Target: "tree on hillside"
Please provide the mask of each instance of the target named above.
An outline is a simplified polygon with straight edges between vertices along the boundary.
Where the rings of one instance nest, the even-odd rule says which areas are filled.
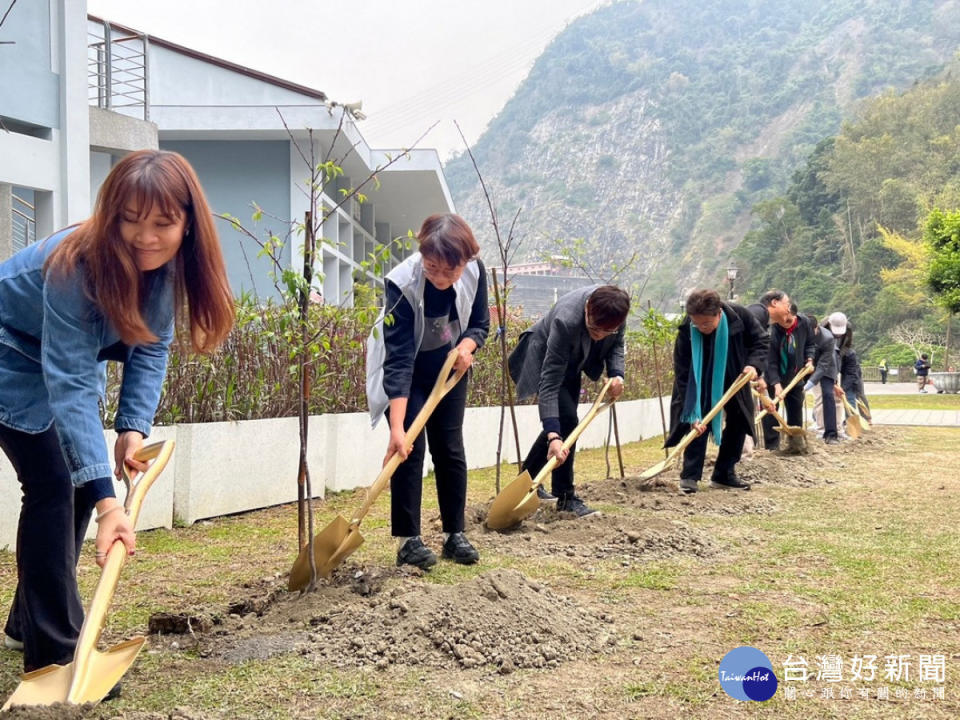
[[[950,332],[952,316],[960,310],[960,211],[945,213],[938,209],[933,209],[927,218],[924,230],[924,238],[933,254],[929,267],[927,281],[930,288],[935,294],[937,304],[947,309],[947,332],[945,366],[949,368]]]

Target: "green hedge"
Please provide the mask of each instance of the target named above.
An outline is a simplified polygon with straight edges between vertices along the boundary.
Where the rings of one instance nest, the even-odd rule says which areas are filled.
[[[238,301],[236,326],[223,346],[212,356],[199,356],[176,344],[171,353],[167,377],[155,420],[156,424],[191,423],[297,416],[298,386],[295,357],[290,340],[293,326],[290,316],[280,306],[262,306],[243,299]],[[319,305],[311,307],[311,325],[323,329],[318,341],[313,344],[313,374],[308,405],[310,414],[340,413],[366,411],[365,384],[365,341],[369,332],[372,313],[369,308],[353,309]],[[659,392],[650,338],[658,337],[660,388],[669,394],[672,382],[672,328],[660,317],[642,318],[641,327],[628,333],[626,349],[626,399],[653,397]],[[471,376],[468,402],[470,406],[500,405],[500,344],[492,332],[485,347],[478,352]],[[108,373],[107,418],[113,418],[119,386],[118,367],[112,363]],[[515,321],[508,334],[508,353],[514,347],[523,325]],[[585,397],[592,398],[599,387],[589,382],[584,385]]]

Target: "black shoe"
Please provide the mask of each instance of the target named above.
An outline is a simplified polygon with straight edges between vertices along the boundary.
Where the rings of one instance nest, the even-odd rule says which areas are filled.
[[[546,502],[548,503],[557,501],[557,497],[546,490],[543,485],[538,485],[537,490],[537,496],[541,502]]]
[[[713,476],[711,479],[711,486],[716,488],[727,489],[750,490],[750,484],[741,481],[732,471],[722,476]]]
[[[467,565],[476,563],[479,559],[479,554],[462,532],[451,533],[444,543],[442,549],[442,557],[446,559],[450,559],[459,564],[463,564]]]
[[[579,518],[581,518],[599,514],[599,511],[593,509],[586,505],[579,497],[573,494],[558,497],[557,507],[556,508],[558,512],[572,512]]]
[[[824,439],[824,443],[828,445],[833,445],[840,444],[841,440],[837,437],[828,437]]]
[[[692,494],[698,492],[698,483],[696,479],[690,478],[680,478],[680,489],[683,494]]]
[[[120,697],[122,692],[122,684],[118,681],[110,690],[102,700],[102,702],[108,702],[116,699]]]
[[[408,539],[397,553],[396,566],[407,564],[415,566],[425,570],[436,564],[437,560],[435,553],[424,545],[420,537],[416,536]]]

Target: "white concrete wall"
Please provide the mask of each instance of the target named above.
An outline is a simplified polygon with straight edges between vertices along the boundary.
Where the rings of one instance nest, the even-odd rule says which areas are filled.
[[[156,428],[151,440],[174,439],[177,445],[171,462],[154,484],[143,505],[137,528],[171,527],[174,522],[190,524],[200,519],[252,510],[293,501],[297,499],[298,423],[296,418],[180,425]],[[371,485],[380,470],[389,435],[384,421],[372,430],[367,412],[312,417],[309,430],[309,463],[315,497],[322,497],[326,489],[335,492]],[[465,419],[464,435],[468,466],[471,470],[495,464],[500,408],[468,408]],[[661,424],[656,398],[617,403],[620,440],[625,444],[661,434]],[[8,511],[0,514],[0,547],[14,548],[20,493],[16,477],[6,457],[0,452],[0,506]],[[540,430],[536,406],[517,407],[521,454],[525,454]],[[608,434],[609,412],[599,415],[577,442],[580,448],[602,447]],[[508,413],[505,423],[503,461],[516,462],[516,452]],[[115,437],[112,432],[105,432],[105,440],[110,448]],[[428,451],[424,472],[432,469]],[[588,411],[589,405],[580,406],[581,417]],[[663,398],[666,413],[670,398]],[[118,496],[123,497],[123,489],[118,485]]]

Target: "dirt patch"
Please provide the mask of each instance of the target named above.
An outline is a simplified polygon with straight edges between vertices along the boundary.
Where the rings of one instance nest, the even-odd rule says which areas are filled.
[[[50,706],[13,706],[3,714],[4,719],[19,720],[79,720],[91,714],[95,708],[95,704],[73,705],[62,703],[58,703]]]
[[[514,570],[495,570],[456,586],[442,586],[421,582],[407,583],[359,602],[352,592],[331,585],[303,598],[292,594],[278,599],[263,616],[239,625],[221,639],[222,645],[212,655],[233,663],[294,651],[336,667],[371,666],[383,669],[392,665],[469,668],[490,665],[507,674],[519,668],[550,668],[578,656],[595,653],[617,644],[612,618],[603,611],[587,608]]]
[[[660,512],[669,512],[684,515],[706,514],[726,516],[731,515],[756,514],[768,515],[777,512],[778,506],[768,498],[746,492],[708,489],[705,484],[697,494],[683,496],[678,489],[679,475],[673,471],[648,481],[643,481],[637,476],[628,476],[622,480],[610,480],[605,482],[582,486],[582,494],[593,502]]]

